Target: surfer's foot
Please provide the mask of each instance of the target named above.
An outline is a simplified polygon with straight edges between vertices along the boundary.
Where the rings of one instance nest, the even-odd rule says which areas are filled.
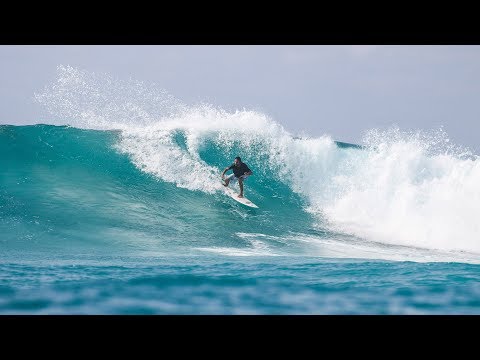
[[[228,182],[227,184],[224,180],[222,183],[223,186],[227,187],[228,186]]]
[[[243,198],[243,194],[239,194],[238,196],[239,198]]]

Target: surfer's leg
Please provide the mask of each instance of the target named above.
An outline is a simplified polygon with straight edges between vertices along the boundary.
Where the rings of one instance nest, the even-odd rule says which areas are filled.
[[[240,198],[244,197],[243,196],[243,179],[241,176],[238,180],[240,189],[240,194],[237,196]]]

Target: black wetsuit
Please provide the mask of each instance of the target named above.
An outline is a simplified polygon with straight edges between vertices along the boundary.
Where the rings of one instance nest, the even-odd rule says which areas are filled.
[[[232,169],[234,174],[236,175],[234,176],[238,178],[243,175],[244,175],[245,172],[249,172],[251,171],[245,163],[241,163],[238,167],[233,163],[227,170],[227,171],[231,169]]]

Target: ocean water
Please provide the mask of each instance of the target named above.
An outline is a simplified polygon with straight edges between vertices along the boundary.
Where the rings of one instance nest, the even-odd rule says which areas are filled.
[[[358,145],[333,140],[328,134],[320,137],[294,136],[265,114],[248,110],[230,111],[206,104],[187,106],[160,88],[133,81],[126,82],[60,65],[57,79],[34,96],[50,115],[26,126],[0,125],[0,314],[480,314],[480,163],[476,155],[450,142],[444,131],[403,131],[397,128],[381,131],[372,128]],[[245,195],[260,208],[248,208],[226,196],[218,177],[237,155],[255,172],[245,183]]]

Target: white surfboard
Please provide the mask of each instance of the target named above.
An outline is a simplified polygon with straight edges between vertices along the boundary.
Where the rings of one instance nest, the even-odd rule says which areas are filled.
[[[258,208],[259,207],[246,198],[245,197],[241,198],[238,197],[238,192],[235,191],[231,188],[227,186],[225,187],[224,185],[224,187],[226,194],[238,202],[250,207],[254,208]]]

